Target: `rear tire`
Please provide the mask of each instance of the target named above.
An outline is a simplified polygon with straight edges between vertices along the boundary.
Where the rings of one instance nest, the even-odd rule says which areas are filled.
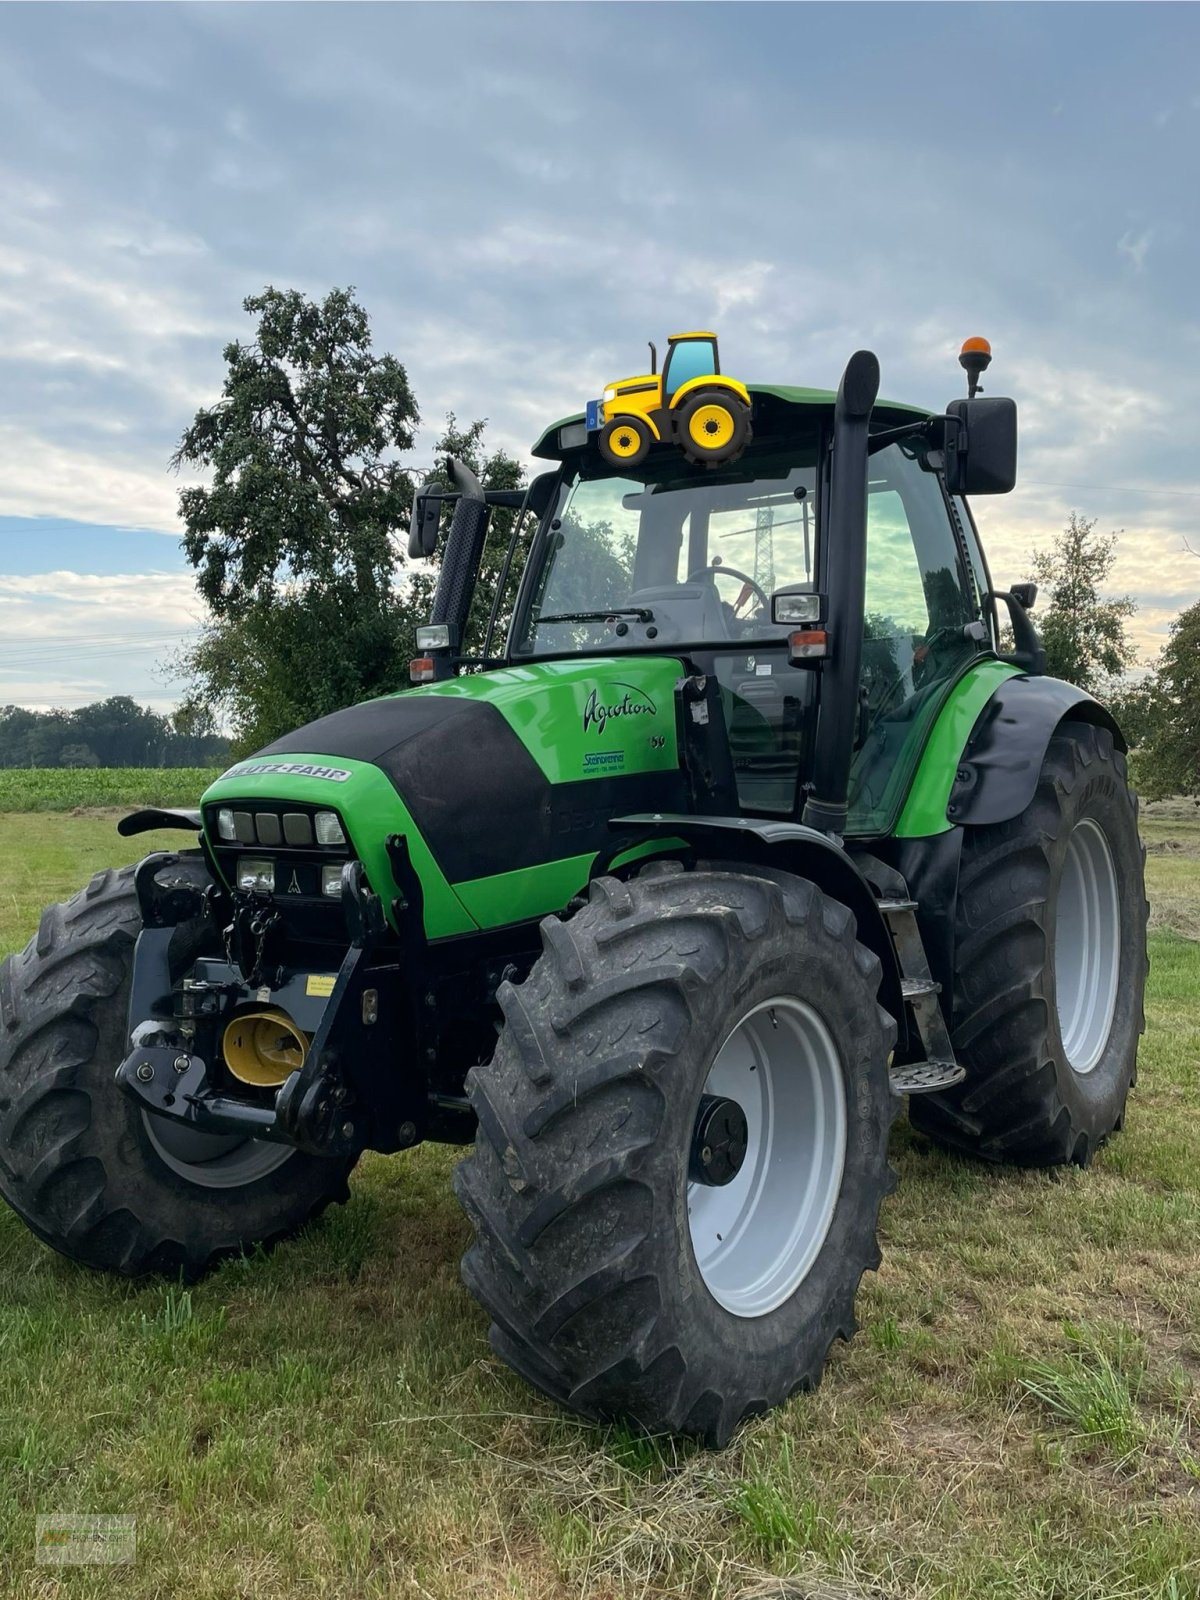
[[[1128,785],[1125,761],[1107,729],[1068,720],[1049,743],[1035,797],[1022,814],[1006,823],[965,830],[960,876],[953,1023],[954,1049],[967,1074],[962,1083],[939,1095],[911,1098],[911,1123],[942,1142],[989,1159],[1029,1166],[1086,1165],[1103,1142],[1123,1125],[1128,1090],[1135,1080],[1147,964],[1144,853],[1137,830],[1137,798]]]
[[[652,867],[630,883],[601,878],[574,917],[542,923],[543,954],[524,983],[499,989],[506,1022],[493,1062],[472,1071],[467,1085],[480,1122],[474,1153],[459,1166],[455,1187],[477,1233],[463,1264],[464,1281],[492,1316],[491,1344],[506,1362],[538,1388],[576,1410],[724,1443],[741,1420],[818,1383],[832,1342],[853,1334],[853,1301],[863,1271],[878,1266],[878,1207],[894,1181],[887,1162],[888,1134],[897,1104],[887,1080],[895,1023],[878,1005],[879,960],[856,941],[852,915],[805,880],[707,868],[686,874],[673,863]],[[696,1182],[697,1122],[735,1083],[740,1072],[749,1129],[745,1164],[729,1185]],[[703,1158],[719,1160],[729,1126],[721,1114],[702,1125],[716,1130]]]
[[[41,1240],[82,1265],[134,1276],[155,1271],[195,1279],[219,1258],[273,1242],[295,1231],[333,1201],[344,1201],[352,1160],[320,1158],[255,1141],[216,1140],[193,1134],[186,1148],[176,1136],[176,1125],[146,1115],[113,1079],[126,1054],[130,975],[141,919],[131,868],[103,871],[68,902],[46,908],[35,940],[0,966],[0,1193]]]
[[[677,433],[682,452],[691,463],[701,465],[717,465],[735,460],[752,440],[751,411],[736,394],[719,388],[699,390],[688,396],[680,408],[677,419]]]

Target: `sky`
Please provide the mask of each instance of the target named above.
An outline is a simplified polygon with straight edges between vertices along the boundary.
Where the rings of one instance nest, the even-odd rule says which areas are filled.
[[[967,335],[986,334],[996,355],[984,386],[1019,402],[1022,471],[1017,491],[974,507],[997,581],[1017,581],[1074,508],[1120,534],[1113,587],[1137,598],[1136,643],[1152,656],[1173,616],[1200,594],[1200,459],[1200,305],[1195,294],[1200,253],[1200,7],[1174,4],[279,5],[0,5],[0,703],[71,707],[116,692],[165,709],[182,694],[169,660],[204,620],[180,546],[171,451],[196,410],[219,396],[224,344],[251,331],[240,302],[269,283],[318,295],[351,284],[371,316],[376,345],[404,361],[424,419],[413,464],[424,467],[444,413],[489,418],[489,437],[523,457],[542,428],[644,361],[645,342],[680,328],[716,327],[725,368],[749,381],[832,387],[856,347],[879,354],[885,396],[938,407],[965,391],[955,354]]]

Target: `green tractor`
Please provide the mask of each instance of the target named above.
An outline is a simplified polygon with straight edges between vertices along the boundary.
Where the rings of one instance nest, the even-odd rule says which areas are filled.
[[[522,491],[485,491],[462,463],[416,498],[411,554],[432,555],[450,507],[434,607],[409,689],[317,720],[229,768],[192,812],[143,811],[120,822],[122,834],[174,826],[199,843],[97,876],[0,969],[0,1190],[41,1239],[79,1263],[124,1274],[198,1275],[221,1257],[273,1242],[341,1199],[362,1151],[398,1152],[428,1139],[472,1144],[455,1186],[475,1232],[462,1275],[490,1318],[492,1348],[525,1379],[569,1408],[724,1443],[741,1420],[818,1383],[833,1340],[850,1338],[861,1274],[877,1265],[890,1127],[905,1098],[916,1129],[989,1162],[1084,1165],[1122,1122],[1135,1070],[1146,965],[1143,863],[1120,729],[1094,698],[1045,674],[1029,586],[994,592],[965,495],[1007,492],[1015,483],[1016,407],[975,392],[986,349],[965,351],[971,393],[940,414],[878,401],[878,361],[859,351],[834,392],[752,385],[753,441],[735,461],[697,466],[663,445],[634,467],[609,464],[580,416],[549,427],[534,450],[549,466]],[[462,654],[489,519],[500,510],[513,527],[481,654]],[[1006,607],[1014,648],[1001,650],[999,605]]]

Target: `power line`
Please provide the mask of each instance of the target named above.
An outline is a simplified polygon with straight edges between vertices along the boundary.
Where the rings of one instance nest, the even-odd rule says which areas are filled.
[[[1185,490],[1162,486],[1117,485],[1094,483],[1075,483],[1056,480],[1039,480],[1022,477],[1018,481],[1023,485],[1046,487],[1061,487],[1091,491],[1100,491],[1121,494],[1166,494],[1200,501],[1200,490]]]

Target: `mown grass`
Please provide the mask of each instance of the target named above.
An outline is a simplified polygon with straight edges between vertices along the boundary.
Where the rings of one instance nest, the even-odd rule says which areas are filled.
[[[570,1419],[531,1392],[489,1354],[484,1319],[457,1280],[467,1229],[449,1187],[457,1152],[435,1148],[362,1162],[351,1203],[272,1255],[228,1264],[199,1286],[119,1283],[81,1272],[40,1245],[10,1213],[0,1223],[0,1594],[132,1600],[406,1596],[542,1598],[639,1596],[1043,1597],[1047,1600],[1194,1600],[1200,1589],[1200,1182],[1197,1164],[1200,946],[1179,931],[1200,913],[1200,895],[1178,889],[1200,829],[1151,813],[1147,837],[1184,846],[1150,855],[1151,902],[1182,905],[1181,923],[1162,916],[1153,939],[1148,1029],[1127,1127],[1086,1172],[998,1172],[941,1152],[900,1124],[892,1148],[901,1184],[883,1214],[884,1267],[863,1283],[860,1337],[835,1352],[822,1390],[752,1424],[720,1455]],[[95,864],[133,856],[104,818],[0,817],[0,866],[23,884],[17,903],[0,905],[0,951],[31,933],[40,901],[75,887]],[[36,1512],[130,1512],[138,1517],[138,1558],[132,1568],[50,1569],[31,1565]]]
[[[68,811],[78,807],[104,807],[148,805],[171,806],[194,806],[205,788],[219,775],[220,769],[196,768],[98,768],[94,769],[0,768],[0,812]]]

